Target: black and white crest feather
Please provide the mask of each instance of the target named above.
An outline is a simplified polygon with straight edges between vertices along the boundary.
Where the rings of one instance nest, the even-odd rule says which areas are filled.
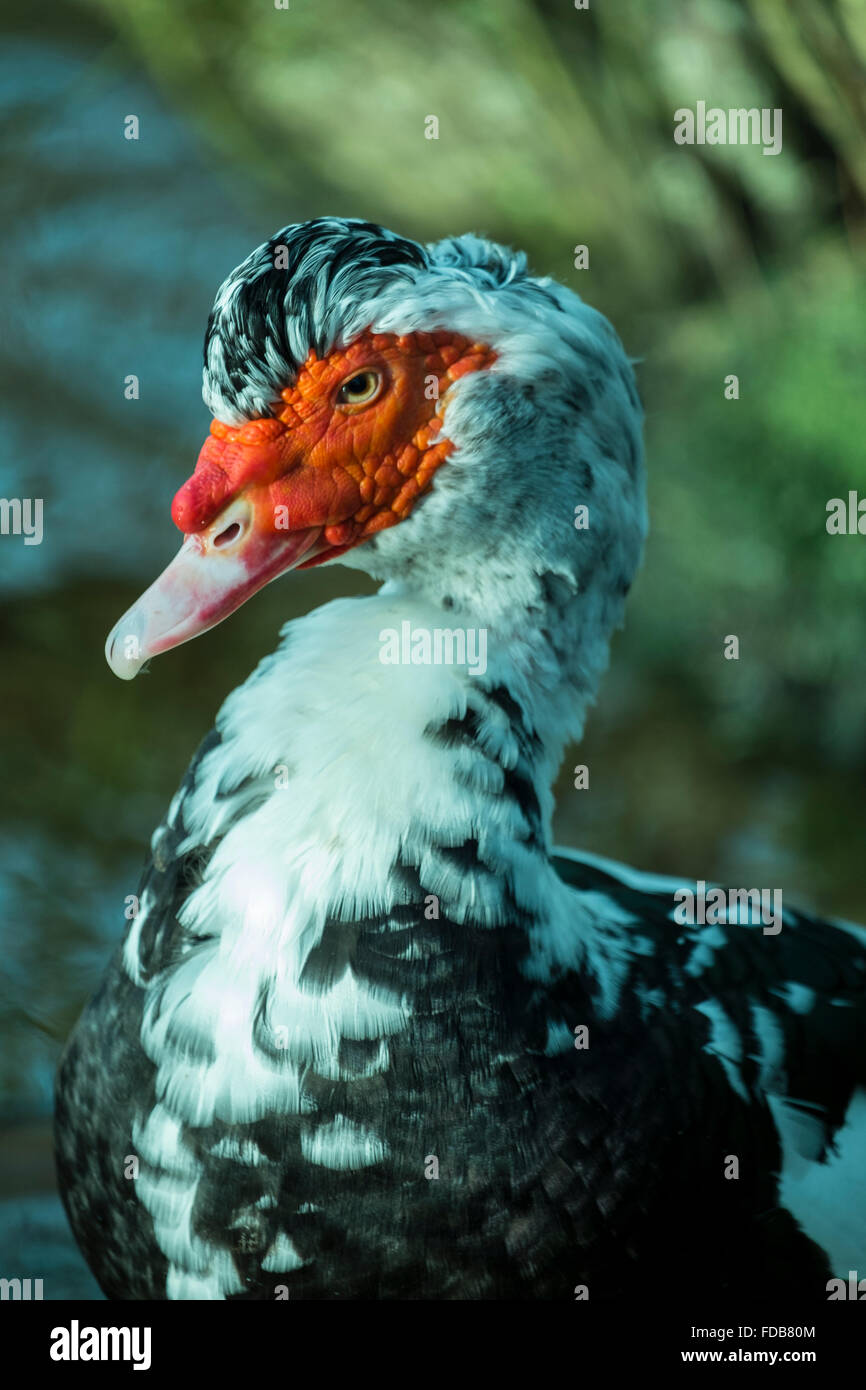
[[[520,283],[524,291],[543,298],[548,307],[556,307],[556,297],[528,275],[525,255],[471,234],[423,246],[373,223],[331,217],[285,227],[251,253],[226,279],[217,295],[204,338],[203,399],[216,417],[230,422],[268,414],[279,391],[290,383],[312,348],[320,357],[371,325],[370,317],[398,294],[409,308],[412,288],[433,273],[441,299],[445,281],[483,293]]]
[[[321,357],[337,344],[344,321],[384,287],[429,264],[424,248],[372,223],[338,218],[322,218],[286,227],[257,248],[228,276],[217,296],[205,336],[204,399],[214,414],[223,420],[268,414],[276,393],[292,379],[312,348]]]

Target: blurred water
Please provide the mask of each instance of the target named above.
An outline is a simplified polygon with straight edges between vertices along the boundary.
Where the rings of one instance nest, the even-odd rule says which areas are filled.
[[[10,41],[0,56],[0,118],[4,129],[7,242],[0,264],[0,289],[6,320],[0,355],[6,405],[0,425],[0,496],[44,498],[44,541],[32,547],[13,535],[1,538],[0,592],[9,596],[55,590],[75,576],[95,574],[106,586],[119,577],[149,577],[163,557],[153,555],[156,535],[168,554],[177,547],[167,508],[178,483],[190,472],[208,419],[200,400],[200,343],[215,283],[248,247],[253,232],[228,205],[223,187],[188,132],[164,109],[149,85],[108,49],[63,46],[21,37]],[[106,938],[116,934],[120,885],[129,885],[129,865],[107,872],[84,832],[71,845],[38,823],[7,827],[0,857],[0,941],[4,970],[0,1095],[15,1111],[47,1108],[54,1051],[51,1023],[80,989],[87,951],[92,962],[105,954]],[[140,377],[140,400],[124,400],[124,377],[131,372]],[[141,139],[123,139],[124,116],[139,116]],[[24,1045],[11,1020],[26,1016],[33,1028]],[[45,952],[46,936],[65,964],[59,976]],[[40,788],[42,805],[59,792],[56,779]],[[58,678],[49,659],[45,675]]]
[[[178,544],[167,510],[174,491],[191,470],[209,419],[200,400],[201,340],[215,286],[258,238],[192,136],[163,106],[148,82],[97,36],[91,47],[21,37],[9,40],[0,56],[0,111],[6,235],[0,270],[4,323],[0,352],[5,405],[0,423],[0,496],[44,499],[43,542],[31,547],[12,535],[0,539],[0,593],[7,599],[2,710],[16,732],[4,739],[0,903],[0,1113],[5,1121],[0,1162],[0,1264],[3,1274],[45,1278],[45,1298],[100,1296],[71,1239],[54,1186],[49,1117],[54,1069],[63,1037],[96,980],[122,927],[122,898],[135,887],[143,851],[142,796],[133,794],[106,819],[103,781],[69,755],[85,679],[100,667],[98,644],[76,645],[76,582],[95,575],[108,596],[123,578],[143,584]],[[123,118],[132,112],[140,118],[140,140],[123,139]],[[132,372],[140,378],[140,400],[124,400],[124,377]],[[144,791],[147,816],[160,812]],[[19,621],[25,596],[31,621]]]
[[[116,60],[85,48],[61,48],[22,38],[10,41],[0,56],[0,116],[6,136],[3,172],[8,229],[0,276],[5,325],[0,361],[8,401],[0,427],[0,496],[44,498],[44,542],[38,547],[3,538],[0,592],[48,587],[73,572],[97,573],[104,578],[148,573],[154,562],[152,536],[161,523],[169,552],[175,539],[164,525],[171,496],[191,468],[209,421],[200,400],[201,340],[216,285],[258,239],[189,133],[165,110],[147,83]],[[124,116],[133,113],[140,119],[140,140],[124,140]],[[140,400],[124,400],[124,377],[140,376]]]
[[[100,1300],[104,1297],[72,1240],[59,1197],[55,1193],[0,1201],[0,1259],[5,1277],[43,1279],[43,1300]]]
[[[0,992],[0,1035],[4,1042],[0,1059],[0,1087],[7,1119],[49,1111],[58,1044],[58,1020],[64,1018],[103,969],[112,944],[122,928],[124,896],[136,879],[141,856],[107,864],[84,837],[72,844],[28,826],[15,835],[7,834],[0,846],[0,950],[4,962]]]

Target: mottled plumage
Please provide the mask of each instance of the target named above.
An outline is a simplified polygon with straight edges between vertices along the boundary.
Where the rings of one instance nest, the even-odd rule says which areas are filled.
[[[325,219],[283,231],[251,255],[220,289],[206,338],[205,399],[223,421],[263,418],[313,350],[319,360],[365,333],[423,335],[444,328],[491,347],[495,361],[453,382],[443,404],[444,430],[454,449],[411,514],[340,557],[386,582],[375,597],[335,602],[286,627],[281,645],[225,703],[154,838],[137,916],[67,1048],[57,1082],[57,1144],[62,1193],[76,1234],[107,1295],[117,1298],[571,1298],[582,1284],[592,1300],[662,1296],[686,1282],[716,1296],[824,1298],[830,1272],[846,1274],[851,1240],[864,1236],[866,1197],[844,1168],[866,1076],[865,935],[787,911],[778,937],[741,922],[686,928],[673,921],[675,884],[551,846],[552,781],[567,741],[580,736],[638,560],[646,527],[639,408],[630,366],[609,324],[555,282],[528,277],[524,257],[470,236],[423,248],[365,223]],[[380,634],[408,620],[414,628],[485,628],[487,669],[473,676],[465,664],[383,665]],[[574,527],[575,506],[589,506],[590,526]],[[141,1163],[137,1179],[123,1176],[129,1154]],[[834,1200],[848,1229],[831,1230]]]

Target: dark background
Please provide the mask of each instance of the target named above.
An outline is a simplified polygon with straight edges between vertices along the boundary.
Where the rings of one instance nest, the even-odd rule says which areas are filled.
[[[45,1297],[93,1292],[67,1245],[53,1195],[48,1116],[56,1054],[118,937],[151,832],[223,698],[274,644],[280,623],[331,597],[369,588],[358,574],[334,568],[276,583],[215,632],[163,658],[130,686],[111,677],[101,651],[108,629],[178,548],[168,504],[192,469],[209,421],[200,399],[201,338],[213,295],[226,272],[281,225],[328,212],[374,219],[421,240],[472,229],[527,249],[535,271],[560,278],[610,317],[635,358],[646,409],[652,531],[645,564],[582,750],[568,761],[558,788],[558,838],[654,871],[783,889],[786,899],[852,918],[865,917],[861,806],[865,757],[864,537],[827,536],[826,502],[866,483],[864,459],[864,197],[866,193],[866,18],[848,0],[611,0],[580,13],[569,0],[293,0],[287,12],[249,0],[97,0],[47,11],[20,5],[0,57],[4,203],[1,496],[44,498],[42,546],[0,536],[0,757],[0,929],[2,933],[0,1275],[51,1274]],[[783,108],[783,151],[673,144],[673,111],[701,100],[709,106]],[[570,767],[590,764],[590,791],[573,791]],[[740,636],[740,661],[722,659],[725,635]],[[589,244],[590,270],[573,269],[577,243]],[[723,379],[738,374],[741,399],[725,401]],[[140,117],[140,140],[123,139],[126,115]],[[127,374],[140,377],[140,400],[123,399]],[[427,115],[439,116],[439,141],[423,138]]]

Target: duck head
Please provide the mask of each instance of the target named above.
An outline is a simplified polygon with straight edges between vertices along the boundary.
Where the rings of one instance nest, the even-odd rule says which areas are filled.
[[[114,627],[105,646],[110,668],[123,679],[132,679],[147,660],[219,624],[259,589],[288,571],[338,560],[415,591],[443,606],[507,628],[555,604],[564,616],[579,596],[604,647],[636,569],[646,528],[640,409],[631,367],[609,322],[553,280],[530,277],[522,254],[470,235],[423,246],[367,222],[325,218],[285,228],[253,252],[224,282],[215,301],[205,337],[204,399],[214,418],[192,475],[174,497],[172,517],[185,538],[175,559]],[[598,664],[584,643],[584,663]]]

